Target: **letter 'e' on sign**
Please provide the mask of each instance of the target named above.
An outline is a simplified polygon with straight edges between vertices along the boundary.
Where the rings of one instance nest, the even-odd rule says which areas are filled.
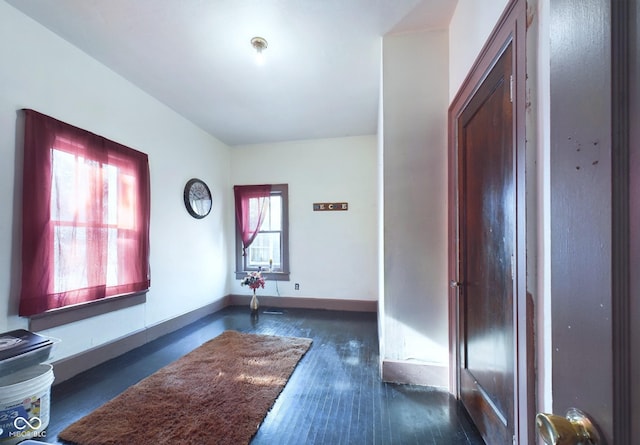
[[[338,203],[313,203],[313,211],[348,211],[348,203],[344,202]]]

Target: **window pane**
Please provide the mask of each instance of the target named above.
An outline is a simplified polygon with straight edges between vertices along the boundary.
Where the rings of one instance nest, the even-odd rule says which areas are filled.
[[[250,214],[250,225],[251,227],[255,227],[257,225],[259,214],[260,207],[259,207],[261,199],[253,198],[249,200]]]
[[[107,245],[108,243],[107,252],[107,267],[106,282],[107,286],[114,286],[119,283],[118,276],[118,230],[115,228],[109,228],[107,232],[108,234]]]
[[[260,228],[260,231],[278,231],[282,230],[282,200],[281,196],[277,195],[272,195],[268,201],[264,219]]]
[[[114,209],[115,213],[117,212],[117,224],[120,229],[136,230],[136,222],[135,218],[137,202],[136,197],[136,182],[135,177],[123,173],[118,170],[118,180],[110,192],[117,196],[117,209]]]
[[[53,259],[55,271],[54,292],[64,292],[90,286],[87,276],[88,272],[86,263],[89,257],[95,258],[99,256],[100,252],[92,252],[98,247],[106,257],[105,271],[107,276],[102,284],[113,286],[120,284],[119,263],[123,251],[119,237],[122,230],[135,230],[136,183],[134,177],[114,165],[104,164],[60,150],[53,149],[53,154],[51,210],[52,219],[62,225],[55,225],[54,238],[55,242]],[[93,238],[88,241],[87,228],[99,229],[91,231]]]
[[[271,205],[269,214],[270,216],[270,225],[269,229],[265,229],[263,230],[282,231],[282,197],[279,195],[272,195],[270,201]]]
[[[76,207],[78,200],[73,196],[70,200],[68,194],[73,191],[77,191],[76,182],[76,156],[59,150],[52,150],[52,177],[51,208],[51,216],[54,221],[73,221],[77,211]]]
[[[115,191],[119,190],[117,186],[118,182],[118,168],[110,165],[104,165],[107,184],[105,191],[106,196],[104,200],[106,204],[106,208],[107,216],[106,220],[109,225],[114,225],[118,223],[118,193]]]
[[[86,229],[69,226],[56,226],[54,232],[54,252],[55,256],[54,269],[55,278],[53,282],[53,292],[58,293],[87,287],[86,260],[87,262],[86,239]]]
[[[269,265],[270,258],[273,262],[272,269],[281,269],[281,235],[278,231],[274,233],[259,233],[256,237],[253,243],[249,247],[248,252],[247,267],[252,268],[256,268],[261,267],[267,269]]]

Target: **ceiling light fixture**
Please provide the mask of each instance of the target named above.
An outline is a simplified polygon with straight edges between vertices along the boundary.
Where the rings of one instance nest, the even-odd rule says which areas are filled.
[[[265,38],[259,37],[255,37],[251,39],[251,44],[256,51],[256,63],[261,66],[264,62],[263,50],[267,48],[268,44]]]

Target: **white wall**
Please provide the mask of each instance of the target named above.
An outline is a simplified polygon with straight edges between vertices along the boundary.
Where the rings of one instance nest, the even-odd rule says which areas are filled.
[[[498,21],[509,0],[459,0],[449,27],[449,102],[452,101],[465,78]]]
[[[45,333],[62,339],[54,358],[60,359],[208,304],[225,295],[228,283],[227,244],[229,164],[229,148],[97,62],[4,2],[0,2],[0,133],[0,302],[0,331],[28,327],[28,320],[17,316],[20,272],[21,147],[16,141],[16,124],[19,108],[31,108],[149,154],[151,174],[151,288],[145,304],[49,330]],[[208,183],[214,195],[214,207],[211,215],[203,220],[195,220],[185,211],[182,199],[184,184],[192,177],[200,177]]]
[[[55,359],[68,356],[210,303],[229,293],[248,293],[234,280],[232,184],[288,182],[289,188],[291,231],[291,281],[277,284],[281,296],[373,300],[378,299],[378,167],[376,136],[371,136],[248,146],[230,149],[103,66],[8,5],[0,3],[0,180],[0,331],[27,327],[27,320],[17,316],[19,274],[21,161],[16,140],[16,110],[29,107],[150,154],[152,190],[151,252],[152,287],[146,304],[50,330],[49,334],[63,339]],[[384,255],[384,303],[381,348],[385,359],[428,362],[444,366],[448,365],[446,239],[446,109],[508,1],[460,0],[448,30],[428,31],[384,37],[383,46],[384,105],[380,144],[384,152]],[[208,183],[215,197],[212,214],[201,221],[189,217],[182,203],[182,188],[190,177],[200,177]],[[311,204],[318,201],[349,201],[349,212],[312,212]],[[269,282],[265,294],[276,295],[275,283]],[[292,289],[295,281],[301,284],[299,292]],[[246,167],[258,159],[257,168]]]
[[[447,243],[447,119],[448,93],[448,35],[446,29],[385,36],[383,43],[384,198],[384,326],[381,350],[386,351],[383,360],[404,361],[419,361],[446,367],[448,362]]]
[[[260,293],[290,297],[328,298],[350,300],[378,300],[377,245],[377,140],[374,135],[342,138],[263,144],[234,147],[231,156],[231,185],[225,193],[231,202],[233,194],[232,185],[271,183],[287,183],[289,187],[290,257],[290,282],[268,282]],[[313,211],[313,202],[348,202],[349,211],[323,212]],[[228,240],[235,240],[233,208],[230,204]],[[230,291],[234,294],[249,294],[249,288],[240,286],[238,280],[234,280]],[[235,254],[231,248],[228,261],[235,264]],[[300,283],[300,290],[294,290],[294,283]]]

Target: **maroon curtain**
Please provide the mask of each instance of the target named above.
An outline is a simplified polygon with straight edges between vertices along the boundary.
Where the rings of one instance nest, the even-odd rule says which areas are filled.
[[[271,185],[247,185],[245,186],[234,186],[235,203],[236,213],[236,222],[238,230],[241,235],[243,246],[243,257],[246,253],[246,250],[254,240],[265,217],[271,192]]]
[[[22,277],[19,315],[26,316],[41,313],[48,310],[90,301],[106,297],[142,291],[149,288],[149,245],[150,189],[149,168],[147,155],[94,134],[77,128],[31,110],[25,110],[22,231]]]

